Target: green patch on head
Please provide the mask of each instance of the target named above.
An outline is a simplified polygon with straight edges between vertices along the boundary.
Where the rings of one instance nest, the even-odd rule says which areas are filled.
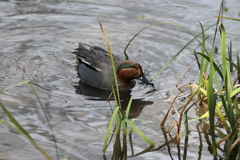
[[[124,62],[126,63],[123,63],[118,67],[117,72],[123,69],[131,68],[135,68],[134,67],[133,63],[129,62]]]

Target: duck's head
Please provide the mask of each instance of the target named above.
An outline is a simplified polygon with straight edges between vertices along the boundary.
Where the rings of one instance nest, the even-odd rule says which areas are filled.
[[[131,80],[136,79],[138,79],[147,84],[153,86],[154,84],[147,79],[143,73],[142,68],[140,64],[135,62],[131,60],[127,60],[120,63],[118,68],[116,72],[117,74],[118,80],[122,82],[122,83],[126,85],[130,85],[131,84]]]

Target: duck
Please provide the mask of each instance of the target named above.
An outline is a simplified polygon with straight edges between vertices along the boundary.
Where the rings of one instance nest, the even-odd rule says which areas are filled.
[[[79,43],[77,48],[72,53],[76,55],[77,62],[77,66],[76,68],[79,76],[82,81],[87,84],[91,86],[99,89],[108,90],[112,90],[112,84],[115,88],[114,75],[110,59],[109,54],[105,49],[95,46],[87,45],[89,44]],[[144,74],[142,68],[140,64],[132,60],[125,60],[119,56],[113,54],[114,64],[116,69],[116,73],[118,81],[118,86],[119,90],[127,90],[132,89],[135,85],[137,80],[141,81],[148,85],[154,86],[154,84],[147,79]]]

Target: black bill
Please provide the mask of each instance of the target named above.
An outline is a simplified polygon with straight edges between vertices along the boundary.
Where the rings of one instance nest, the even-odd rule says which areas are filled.
[[[136,78],[139,80],[140,80],[145,83],[149,85],[155,86],[154,85],[154,83],[150,82],[145,76],[142,72],[139,77]]]

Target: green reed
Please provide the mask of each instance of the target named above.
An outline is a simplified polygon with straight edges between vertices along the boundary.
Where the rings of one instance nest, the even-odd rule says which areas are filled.
[[[228,138],[226,140],[227,144],[225,148],[226,157],[229,157],[232,150],[235,146],[232,145],[237,139],[237,134],[238,130],[237,130],[240,118],[236,94],[239,94],[240,89],[235,87],[233,83],[234,80],[232,74],[231,69],[233,72],[233,66],[235,66],[238,71],[240,66],[239,66],[232,61],[232,52],[230,46],[227,55],[226,38],[226,34],[224,26],[221,23],[220,28],[221,34],[220,32],[221,38],[221,65],[218,67],[222,70],[223,79],[220,79],[220,76],[216,74],[216,69],[213,64],[214,57],[212,52],[210,52],[209,78],[206,81],[207,97],[207,102],[209,110],[209,115],[210,129],[210,133],[212,138],[213,152],[214,155],[217,155],[217,147],[215,134],[216,130],[215,122],[216,114],[222,122],[227,133]],[[213,89],[216,85],[217,90]],[[218,101],[218,105],[216,105]]]
[[[111,131],[114,132],[114,134],[119,135],[121,132],[122,130],[123,135],[127,135],[128,131],[127,132],[128,128],[127,125],[128,125],[147,142],[150,146],[154,146],[154,143],[140,130],[130,121],[128,120],[128,116],[132,101],[132,97],[130,98],[125,114],[121,107],[120,98],[120,92],[118,88],[118,82],[116,74],[116,70],[114,60],[112,55],[112,51],[110,45],[109,40],[105,31],[99,19],[98,20],[99,24],[105,40],[108,50],[111,63],[114,75],[114,80],[115,88],[113,84],[112,85],[112,91],[114,96],[115,102],[114,106],[114,110],[109,122],[106,135],[105,138],[103,148],[103,152],[106,152],[107,146],[108,148],[109,139],[111,132]],[[114,128],[113,131],[112,131],[112,128]],[[115,121],[115,126],[114,124]]]
[[[152,79],[153,80],[158,77],[161,73],[183,50],[195,40],[201,43],[201,52],[195,52],[195,54],[200,56],[200,58],[196,60],[199,61],[199,69],[198,84],[187,83],[182,85],[178,88],[179,92],[173,99],[172,103],[167,112],[165,117],[160,124],[163,130],[164,128],[163,134],[167,137],[166,131],[164,125],[176,99],[188,89],[190,93],[187,102],[178,110],[180,116],[177,124],[175,123],[177,127],[177,131],[176,135],[177,141],[176,143],[178,148],[179,156],[181,151],[180,144],[182,118],[184,118],[185,132],[186,139],[189,135],[188,126],[189,121],[187,114],[190,109],[197,104],[205,103],[209,110],[199,118],[190,121],[200,120],[209,125],[210,130],[209,134],[211,138],[212,155],[216,156],[218,154],[217,149],[221,143],[225,143],[224,151],[226,158],[230,157],[233,150],[237,150],[240,151],[239,142],[240,136],[239,127],[240,118],[237,95],[240,91],[238,84],[240,83],[240,59],[237,53],[233,56],[232,46],[233,48],[232,41],[227,48],[226,39],[226,32],[223,24],[220,24],[220,19],[223,18],[238,21],[240,20],[221,16],[222,10],[222,5],[221,5],[217,19],[217,23],[214,24],[205,29],[199,21],[201,32],[196,36],[186,29],[182,27],[181,28],[185,30],[193,36],[193,39],[191,40],[172,57]],[[215,26],[215,32],[213,36],[212,48],[209,51],[206,47],[207,39],[205,35],[205,31]],[[217,37],[219,33],[221,43],[220,54],[216,53],[215,41]],[[165,22],[156,23],[142,29],[132,38],[125,49],[125,54],[128,46],[133,39],[144,30],[148,28]],[[223,125],[223,130],[216,125],[215,119],[218,118]],[[221,58],[221,62],[217,63],[216,61],[217,56]],[[217,132],[222,133],[222,137],[216,137]],[[183,159],[186,159],[187,152],[184,152],[184,156]],[[201,36],[203,40],[197,40]],[[240,153],[239,151],[237,156],[240,157]],[[174,25],[179,26],[175,24],[168,23]],[[185,146],[187,150],[187,145],[185,145]],[[233,34],[238,36],[238,34]]]
[[[224,27],[222,24],[218,25],[220,32],[219,32],[221,39],[221,54],[219,54],[221,61],[219,65],[215,64],[216,55],[213,51],[215,46],[212,46],[212,50],[207,54],[205,45],[206,41],[205,36],[205,32],[201,23],[200,24],[202,31],[202,44],[201,42],[202,52],[200,53],[195,53],[201,56],[200,59],[200,70],[198,86],[192,94],[197,94],[198,99],[192,100],[194,104],[195,103],[206,100],[205,104],[208,108],[208,112],[207,112],[199,118],[194,120],[208,118],[208,121],[204,121],[209,124],[211,140],[212,149],[212,153],[215,157],[218,154],[217,149],[221,143],[225,142],[224,152],[227,159],[231,156],[231,152],[235,149],[239,150],[239,125],[240,117],[237,99],[237,95],[240,91],[240,89],[236,83],[239,79],[240,68],[239,64],[239,57],[237,56],[236,62],[233,61],[232,42],[230,44],[227,48],[226,41],[226,32]],[[185,129],[188,127],[187,112],[194,105],[191,105],[186,107],[188,108],[185,112]],[[217,127],[215,120],[218,117],[224,128],[222,129]],[[224,136],[220,139],[216,135],[217,132],[221,132]],[[234,80],[234,73],[238,73],[236,75]],[[240,153],[238,152],[238,158],[240,155]],[[223,130],[223,129],[225,130],[225,135]],[[217,142],[217,138],[220,141]],[[190,84],[188,87],[190,88]]]
[[[12,123],[12,124],[2,119],[1,121],[0,119],[0,123],[4,123],[8,125],[8,126],[21,134],[27,138],[35,147],[37,149],[49,160],[52,160],[52,158],[40,147],[28,133],[21,125],[12,115],[2,103],[0,99],[0,105],[2,109],[6,115]],[[31,82],[27,81],[23,81],[23,82],[18,83],[8,87],[1,90],[0,89],[0,93],[1,93],[7,90],[17,86],[22,85],[27,83],[31,89],[33,93],[37,99],[43,111],[51,129],[55,144],[56,150],[57,157],[58,156],[56,140],[55,139],[54,133],[51,126],[48,116],[37,94]]]

